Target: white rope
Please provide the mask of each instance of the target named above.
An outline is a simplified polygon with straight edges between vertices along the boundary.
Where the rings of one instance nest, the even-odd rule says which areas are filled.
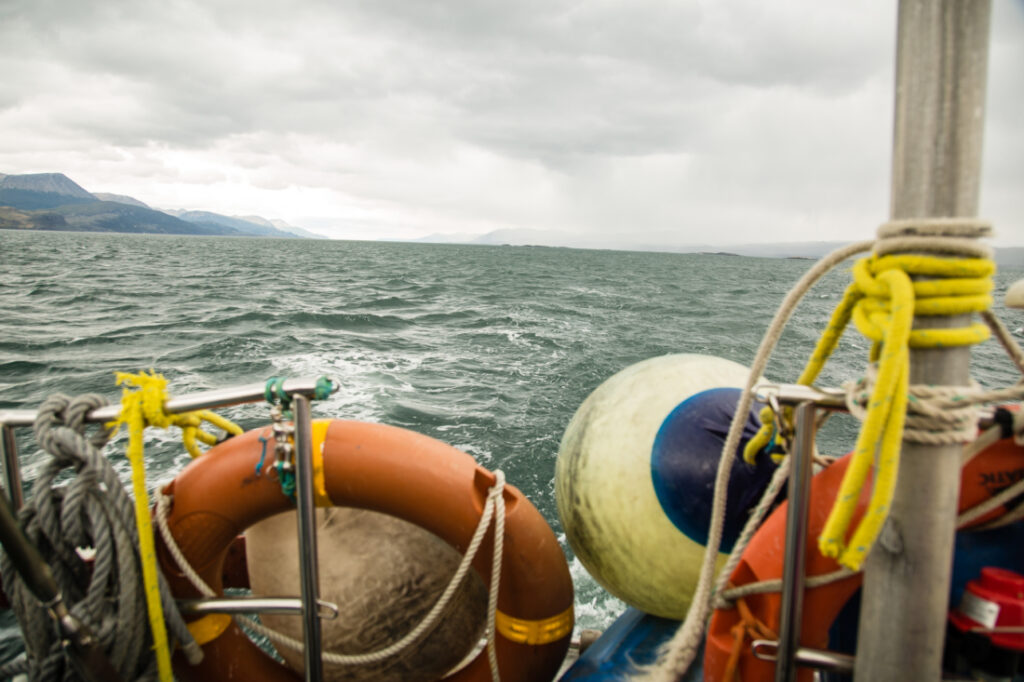
[[[731,608],[736,600],[750,595],[768,593],[778,593],[782,591],[782,579],[771,579],[743,585],[725,590],[721,594],[721,599],[715,608]],[[828,573],[805,577],[805,588],[811,589],[823,586],[858,574],[861,571],[854,571],[843,566],[836,570]]]
[[[1024,480],[1021,480],[981,503],[970,509],[965,511],[958,516],[957,521],[957,528],[962,528],[967,525],[1004,504],[1006,502],[1024,493]]]
[[[719,608],[728,607],[730,601],[736,598],[725,594],[728,582],[742,557],[743,552],[755,534],[767,512],[775,500],[789,476],[791,462],[790,458],[786,456],[778,466],[771,479],[757,506],[748,519],[729,556],[725,565],[719,574],[713,593],[716,597],[714,607]]]
[[[499,588],[503,548],[505,509],[503,497],[505,478],[502,470],[495,470],[496,483],[489,490],[482,514],[468,548],[451,580],[438,600],[420,623],[400,640],[378,651],[362,654],[344,654],[324,652],[321,659],[326,663],[340,665],[361,665],[382,661],[399,653],[418,640],[435,625],[448,606],[469,570],[493,518],[495,522],[494,552],[488,608],[487,642],[493,682],[500,680],[495,649],[497,600]],[[167,524],[170,499],[158,488],[156,492],[157,524],[169,552],[184,575],[201,595],[213,598],[216,594],[191,566],[179,548]],[[271,629],[246,616],[234,616],[248,627],[271,640],[297,651],[305,649],[302,641]]]
[[[715,483],[715,492],[710,526],[700,575],[691,606],[684,621],[673,638],[660,650],[658,660],[640,670],[637,679],[646,679],[652,682],[673,682],[688,670],[694,659],[703,637],[704,628],[711,608],[712,584],[724,520],[727,484],[735,454],[752,401],[752,389],[762,374],[784,328],[799,302],[810,287],[836,265],[856,255],[872,249],[873,241],[861,241],[833,251],[818,262],[804,275],[787,295],[765,333],[753,362],[745,389],[742,393],[722,451]],[[743,553],[738,542],[733,552]]]
[[[993,229],[990,221],[975,217],[920,217],[922,218],[893,219],[880,226],[876,232],[880,242],[887,245],[893,238],[917,238],[926,237],[932,240],[945,237],[980,238],[991,236]],[[965,246],[953,252],[962,255],[979,246],[978,242],[965,242]],[[979,245],[987,249],[988,257],[991,258],[992,250],[983,244]],[[887,251],[875,249],[880,253],[886,253]]]
[[[912,442],[935,445],[944,444],[965,444],[974,441],[977,435],[978,414],[975,405],[992,401],[1004,394],[997,392],[982,392],[976,385],[969,387],[915,385],[908,387],[908,395],[903,440]],[[865,419],[878,367],[873,363],[868,365],[866,376],[854,382],[846,382],[843,386],[846,392],[846,405],[849,413],[861,421]]]
[[[167,519],[171,498],[163,494],[162,486],[157,486],[154,492],[154,496],[156,511],[156,522],[167,549],[181,571],[197,591],[204,597],[215,597],[216,593],[212,590],[192,567],[184,556],[169,529]]]
[[[504,487],[504,474],[498,469],[495,473],[498,479],[492,491],[497,491],[489,493],[488,506],[493,503],[495,510],[496,518],[492,564],[491,581],[488,602],[487,629],[487,645],[488,655],[493,682],[500,682],[496,648],[496,626],[497,600],[499,591],[504,539],[504,528],[505,506],[502,492]]]
[[[1024,503],[1021,504],[990,521],[970,529],[972,531],[983,531],[1005,526],[1016,522],[1024,518]]]
[[[982,311],[981,316],[1005,350],[1019,371],[1024,375],[1024,352],[1001,320],[990,311]]]
[[[964,466],[980,453],[1003,438],[1002,437],[1002,426],[997,424],[982,431],[974,441],[965,445],[962,451],[961,458],[961,467]]]

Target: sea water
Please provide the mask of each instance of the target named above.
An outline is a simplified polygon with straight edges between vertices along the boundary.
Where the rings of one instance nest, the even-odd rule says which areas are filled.
[[[262,381],[270,376],[331,375],[341,384],[338,393],[314,406],[314,415],[382,422],[422,432],[469,453],[487,468],[498,468],[534,502],[565,544],[554,501],[553,474],[562,433],[579,404],[603,381],[634,362],[669,353],[703,353],[749,364],[778,304],[811,262],[733,256],[530,247],[0,231],[0,408],[34,408],[50,394],[97,392],[115,400],[114,372],[155,369],[168,377],[173,394]],[[823,279],[799,308],[765,374],[772,380],[794,381],[850,278],[848,264]],[[624,607],[592,581],[566,545],[576,587],[579,625],[604,629]],[[149,485],[168,480],[188,462],[177,435],[150,430],[147,443]],[[862,374],[870,344],[851,329],[818,383],[835,386]],[[1013,370],[995,341],[976,349],[971,374],[984,385],[995,388],[1015,380]],[[1005,268],[997,277],[996,310],[1019,339],[1024,339],[1024,313],[1002,310],[1002,294],[1024,271]],[[821,437],[822,449],[845,453],[851,447],[855,426],[840,420]],[[267,423],[267,405],[248,405],[224,411],[247,429]],[[26,482],[32,481],[38,453],[26,428],[18,431]],[[123,432],[107,448],[120,473],[127,478]]]

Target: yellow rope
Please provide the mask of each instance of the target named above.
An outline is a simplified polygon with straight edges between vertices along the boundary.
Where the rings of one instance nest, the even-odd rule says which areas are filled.
[[[907,341],[913,321],[913,290],[909,277],[901,270],[888,270],[879,276],[877,282],[882,288],[873,290],[873,295],[891,295],[888,318],[884,323],[882,341],[877,341],[879,369],[875,385],[852,459],[819,540],[819,547],[823,555],[836,558],[846,567],[857,570],[874,541],[887,515],[895,485],[900,444],[905,416],[909,367]],[[878,451],[877,475],[868,511],[856,530],[849,546],[844,545],[844,539],[869,471]]]
[[[844,297],[833,313],[828,325],[822,334],[805,368],[796,383],[809,386],[816,379],[829,357],[837,346],[856,305],[865,296],[854,284],[850,284],[844,294]],[[749,464],[754,464],[757,454],[770,444],[774,428],[774,412],[771,407],[766,406],[760,411],[761,426],[756,435],[745,445],[744,458]],[[791,408],[785,408],[787,419],[791,412]]]
[[[878,376],[850,464],[819,540],[819,550],[851,570],[859,569],[876,539],[888,515],[896,484],[909,384],[909,348],[970,345],[988,338],[988,328],[979,322],[959,329],[911,330],[914,316],[960,315],[987,309],[991,303],[993,262],[983,259],[956,259],[917,255],[890,255],[859,260],[853,268],[854,281],[846,295],[851,299],[860,295],[852,307],[852,317],[859,330],[874,342],[870,359],[878,362]],[[844,540],[872,464],[875,469],[875,479],[868,509],[847,544]],[[910,275],[952,278],[911,282]]]
[[[988,338],[989,328],[980,322],[958,329],[911,329],[914,316],[953,316],[986,310],[991,304],[992,275],[996,268],[990,260],[977,258],[962,259],[904,254],[868,257],[855,262],[852,281],[797,382],[808,386],[817,378],[851,319],[862,333],[873,341],[870,360],[879,364],[877,379],[849,468],[845,473],[839,492],[819,540],[820,551],[850,569],[858,571],[888,515],[896,483],[909,384],[909,348],[973,345]],[[762,428],[745,448],[744,458],[750,463],[771,440],[775,415],[766,407],[761,413]],[[876,471],[868,510],[848,542],[844,541],[860,496],[872,466]],[[911,281],[910,275],[944,279]],[[779,418],[790,419],[790,408]]]
[[[158,568],[145,477],[144,444],[143,432],[147,424],[164,428],[173,425],[181,426],[186,446],[194,457],[199,454],[196,439],[212,445],[217,438],[198,429],[202,421],[209,421],[235,435],[242,433],[239,427],[211,412],[203,411],[178,415],[167,414],[162,407],[167,398],[166,378],[152,371],[136,374],[116,373],[117,384],[123,386],[121,414],[117,420],[106,425],[112,427],[128,426],[129,444],[126,453],[132,467],[132,481],[145,595],[157,662],[159,679],[163,682],[171,682],[173,678],[170,660],[170,651],[160,598],[158,579]]]

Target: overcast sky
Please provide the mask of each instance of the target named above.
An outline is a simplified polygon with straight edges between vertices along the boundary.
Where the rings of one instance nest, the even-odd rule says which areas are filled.
[[[888,214],[896,3],[829,0],[527,0],[523,1],[331,0],[0,0],[0,173],[64,172],[88,190],[126,194],[160,208],[188,208],[277,218],[337,238],[413,238],[435,233],[481,233],[501,229],[538,230],[592,244],[675,244],[858,239],[870,237]],[[996,222],[1001,244],[1024,244],[1024,0],[994,0],[981,213]]]

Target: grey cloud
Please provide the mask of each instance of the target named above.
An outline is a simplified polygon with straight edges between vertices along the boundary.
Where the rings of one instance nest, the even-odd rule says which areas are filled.
[[[759,206],[781,225],[797,213],[850,222],[869,212],[885,217],[895,20],[893,3],[660,2],[655,0],[579,2],[557,0],[413,2],[394,0],[273,2],[9,0],[0,6],[0,68],[9,75],[0,94],[0,114],[11,136],[0,140],[0,164],[46,158],[18,152],[18,146],[53,151],[53,167],[63,158],[89,168],[89,151],[122,150],[97,164],[102,178],[115,178],[119,167],[171,182],[242,174],[257,187],[276,192],[295,186],[324,189],[378,210],[428,208],[431,221],[539,225],[614,230],[629,220],[663,231],[694,216],[736,231],[748,230],[746,214]],[[1021,1],[997,0],[986,159],[997,211],[1024,211],[1008,187],[1020,186],[1022,137],[1020,126]],[[204,155],[199,169],[176,169],[163,152]],[[517,184],[532,197],[532,207],[515,198]]]

